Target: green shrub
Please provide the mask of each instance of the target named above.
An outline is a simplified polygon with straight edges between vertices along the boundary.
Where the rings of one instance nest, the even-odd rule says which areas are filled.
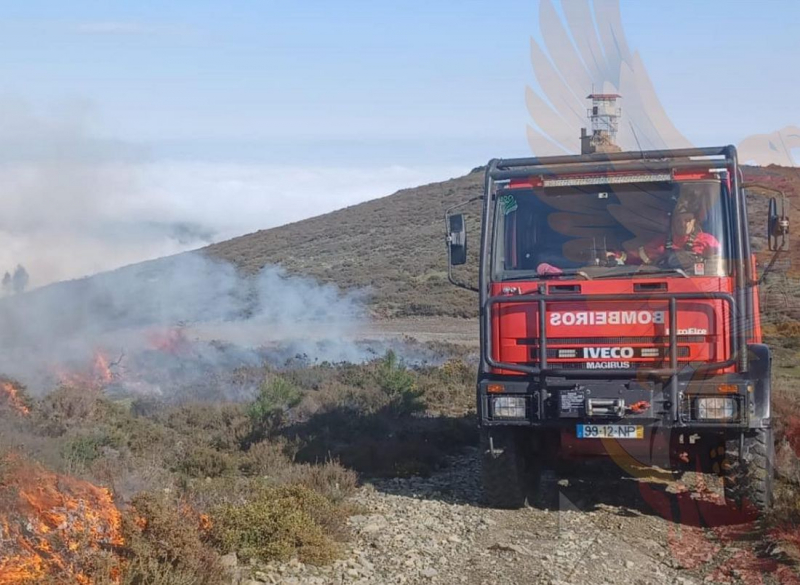
[[[217,477],[229,474],[236,470],[239,462],[237,456],[224,453],[210,447],[201,445],[193,447],[186,453],[179,457],[176,467],[176,471],[190,477],[198,478]]]
[[[63,444],[61,451],[62,457],[68,462],[79,465],[87,465],[98,459],[102,454],[104,447],[108,447],[117,448],[121,443],[121,437],[99,430],[94,432],[83,433],[66,440]]]
[[[224,552],[235,552],[244,559],[255,559],[265,562],[273,560],[286,560],[296,555],[303,562],[315,564],[330,562],[339,553],[339,546],[332,536],[343,533],[347,513],[345,508],[336,505],[314,490],[303,486],[284,486],[275,488],[265,488],[255,493],[249,501],[239,504],[227,504],[214,509],[211,515],[213,524],[212,535],[217,547]]]

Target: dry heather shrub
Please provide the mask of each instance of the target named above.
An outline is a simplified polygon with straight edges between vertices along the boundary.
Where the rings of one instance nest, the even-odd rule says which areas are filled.
[[[776,487],[775,502],[770,521],[773,535],[777,538],[794,546],[796,555],[800,556],[800,392],[793,389],[794,380],[782,379],[775,384],[773,399],[776,440],[776,469],[779,480]]]
[[[81,388],[74,386],[61,386],[41,400],[35,412],[35,419],[41,431],[52,436],[58,436],[64,433],[70,428],[88,421],[97,419],[100,414],[102,397],[100,391],[95,388]]]
[[[775,325],[775,334],[778,339],[778,345],[790,348],[796,348],[800,347],[800,322],[787,318],[786,320],[780,322]]]
[[[156,414],[153,418],[158,422],[178,433],[182,437],[201,444],[208,444],[220,450],[238,450],[251,432],[250,422],[243,405],[234,404],[193,403],[170,408]]]
[[[420,377],[420,386],[423,398],[429,412],[459,415],[475,411],[475,389],[476,372],[474,367],[459,359],[450,359],[438,367],[426,368]]]
[[[292,466],[291,458],[288,453],[289,447],[285,440],[277,438],[269,440],[263,440],[252,445],[248,450],[242,465],[242,471],[248,475],[267,475],[278,474],[283,470]]]
[[[122,585],[220,585],[225,582],[225,575],[215,552],[206,542],[210,528],[206,519],[193,511],[190,507],[165,494],[144,493],[132,498],[131,507],[123,517],[123,533],[126,545],[125,552],[128,559],[123,570]]]
[[[285,560],[296,556],[303,562],[317,564],[329,562],[335,558],[339,551],[339,545],[330,535],[344,534],[347,509],[335,505],[322,495],[305,486],[285,486],[276,488],[265,488],[254,494],[248,502],[239,505],[227,504],[212,510],[213,529],[212,535],[217,546],[224,552],[235,552],[244,559],[257,559],[262,561]]]
[[[357,475],[354,471],[344,468],[337,461],[329,460],[321,464],[295,463],[286,454],[287,448],[286,444],[267,441],[262,441],[252,446],[247,453],[241,470],[250,475],[262,477],[269,483],[275,485],[301,485],[316,491],[335,503],[341,502],[355,491],[358,481]]]
[[[337,462],[329,460],[321,464],[295,463],[285,452],[290,448],[283,442],[263,441],[252,446],[248,452],[244,454],[240,466],[240,474],[232,474],[211,478],[186,479],[183,484],[187,498],[200,510],[208,510],[223,504],[234,504],[248,501],[253,493],[259,493],[262,489],[293,485],[304,486],[319,493],[335,504],[341,503],[349,496],[353,494],[358,484],[358,476],[354,471],[344,468]]]
[[[204,445],[197,445],[190,448],[180,456],[174,470],[188,477],[199,478],[212,478],[234,473],[237,469],[239,462],[239,457],[235,454],[224,453]]]
[[[318,492],[334,503],[340,503],[355,492],[358,484],[358,476],[354,471],[345,468],[336,461],[329,460],[322,464],[293,464],[294,476],[292,482],[309,488]]]

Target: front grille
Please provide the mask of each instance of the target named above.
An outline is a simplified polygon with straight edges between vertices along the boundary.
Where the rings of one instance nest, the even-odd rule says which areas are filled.
[[[595,361],[609,358],[600,358],[579,356],[583,348],[557,348],[553,349],[549,348],[546,351],[548,359],[571,359],[575,357],[583,357],[588,360]],[[633,358],[614,358],[617,359],[650,359],[669,358],[669,352],[667,347],[658,347],[656,348],[632,348],[634,352]],[[678,357],[688,357],[690,354],[690,348],[683,346],[678,347]],[[574,350],[577,355],[569,357],[560,357],[559,352],[564,350]],[[642,355],[642,349],[658,349],[659,355]],[[538,348],[532,348],[531,353],[532,359],[538,359]]]

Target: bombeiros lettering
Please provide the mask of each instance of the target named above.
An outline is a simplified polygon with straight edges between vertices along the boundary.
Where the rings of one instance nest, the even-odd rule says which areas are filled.
[[[649,311],[641,310],[639,311],[593,311],[571,312],[551,312],[549,322],[551,326],[575,326],[598,325],[636,325],[665,324],[666,311]]]

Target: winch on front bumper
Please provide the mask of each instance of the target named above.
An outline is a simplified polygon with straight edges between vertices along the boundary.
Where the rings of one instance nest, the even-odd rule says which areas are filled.
[[[730,429],[760,427],[770,416],[762,407],[757,408],[759,398],[764,392],[764,380],[757,382],[738,375],[727,375],[700,379],[677,379],[677,405],[673,409],[672,398],[673,390],[671,381],[641,380],[568,380],[564,379],[522,380],[511,377],[484,379],[478,385],[481,424],[487,426],[511,425],[525,426],[572,427],[577,423],[618,424],[628,423],[645,426],[705,428],[725,427]]]

